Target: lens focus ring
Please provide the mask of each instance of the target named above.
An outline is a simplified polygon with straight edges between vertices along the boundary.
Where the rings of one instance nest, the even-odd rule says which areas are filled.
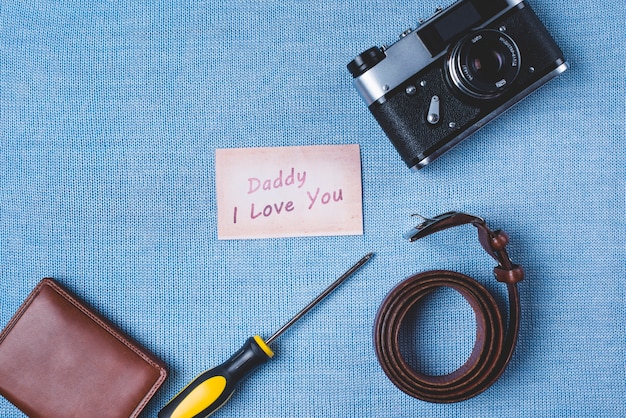
[[[480,99],[490,99],[495,98],[503,94],[513,82],[519,73],[521,59],[518,47],[511,37],[497,30],[486,29],[473,33],[459,41],[453,48],[447,61],[447,74],[450,82],[463,93],[473,98]]]

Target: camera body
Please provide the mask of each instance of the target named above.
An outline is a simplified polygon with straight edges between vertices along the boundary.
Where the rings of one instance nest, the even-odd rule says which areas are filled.
[[[421,168],[457,144],[533,91],[569,68],[562,52],[530,7],[522,0],[461,0],[434,15],[415,30],[408,30],[400,35],[400,39],[389,47],[372,47],[357,57],[347,65],[354,78],[354,85],[408,167],[415,169]]]

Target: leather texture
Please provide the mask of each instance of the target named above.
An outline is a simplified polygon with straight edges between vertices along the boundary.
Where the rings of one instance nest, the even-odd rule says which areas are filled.
[[[43,279],[33,291],[4,330],[0,336],[0,393],[30,417],[60,418],[87,417],[116,418],[137,417],[165,379],[167,374],[163,364],[92,310],[79,301],[51,279]]]
[[[488,228],[484,220],[475,216],[457,212],[451,212],[426,220],[406,236],[412,241],[451,227],[470,223],[477,227],[480,244],[498,263],[493,272],[497,280],[506,284],[508,290],[509,308],[508,325],[495,300],[485,287],[473,279],[460,273],[442,270],[425,272],[410,277],[396,286],[383,301],[376,316],[374,331],[374,340],[377,357],[386,375],[399,389],[416,398],[435,403],[448,403],[461,401],[480,394],[492,385],[504,371],[512,356],[517,341],[520,319],[520,303],[517,283],[525,277],[522,267],[511,262],[506,251],[508,236],[502,231],[493,231]],[[468,359],[460,368],[450,374],[439,376],[430,376],[412,368],[403,356],[400,347],[400,333],[403,324],[412,310],[426,295],[441,287],[448,287],[460,293],[472,307],[476,320],[476,342]]]

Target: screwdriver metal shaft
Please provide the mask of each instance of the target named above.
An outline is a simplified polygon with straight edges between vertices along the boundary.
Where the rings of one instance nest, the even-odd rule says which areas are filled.
[[[307,313],[322,300],[327,296],[362,266],[373,256],[373,253],[369,253],[360,260],[334,282],[290,320],[286,323],[271,336],[264,341],[269,345],[274,341],[291,326]]]

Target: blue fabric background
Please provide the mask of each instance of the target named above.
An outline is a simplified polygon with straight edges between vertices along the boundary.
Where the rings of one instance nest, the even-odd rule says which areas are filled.
[[[218,417],[453,417],[618,417],[626,410],[625,108],[624,5],[616,0],[534,0],[530,2],[563,50],[572,68],[428,167],[414,174],[405,167],[353,88],[345,65],[362,50],[386,43],[433,12],[439,1],[239,1],[89,1],[1,0],[0,15],[0,327],[4,326],[36,283],[47,275],[55,278],[168,363],[170,376],[143,415],[150,418],[195,375],[223,361],[255,333],[267,337],[366,252],[377,252],[372,261],[273,345],[277,357],[245,381]],[[424,270],[446,268],[476,277],[506,302],[502,287],[489,274],[494,262],[479,248],[473,227],[456,228],[409,245],[400,235],[416,221],[409,214],[435,215],[453,209],[476,214],[511,235],[510,257],[526,268],[527,279],[520,285],[523,311],[520,340],[512,362],[500,380],[486,392],[470,400],[452,405],[434,405],[406,396],[389,382],[376,361],[371,336],[375,314],[384,296],[402,279]],[[217,241],[213,150],[218,148],[360,143],[362,156],[364,236]],[[414,343],[424,371],[437,374],[456,369],[468,356],[474,341],[473,313],[463,298],[453,292],[438,291],[423,305]],[[12,405],[1,399],[0,417],[22,416]]]

